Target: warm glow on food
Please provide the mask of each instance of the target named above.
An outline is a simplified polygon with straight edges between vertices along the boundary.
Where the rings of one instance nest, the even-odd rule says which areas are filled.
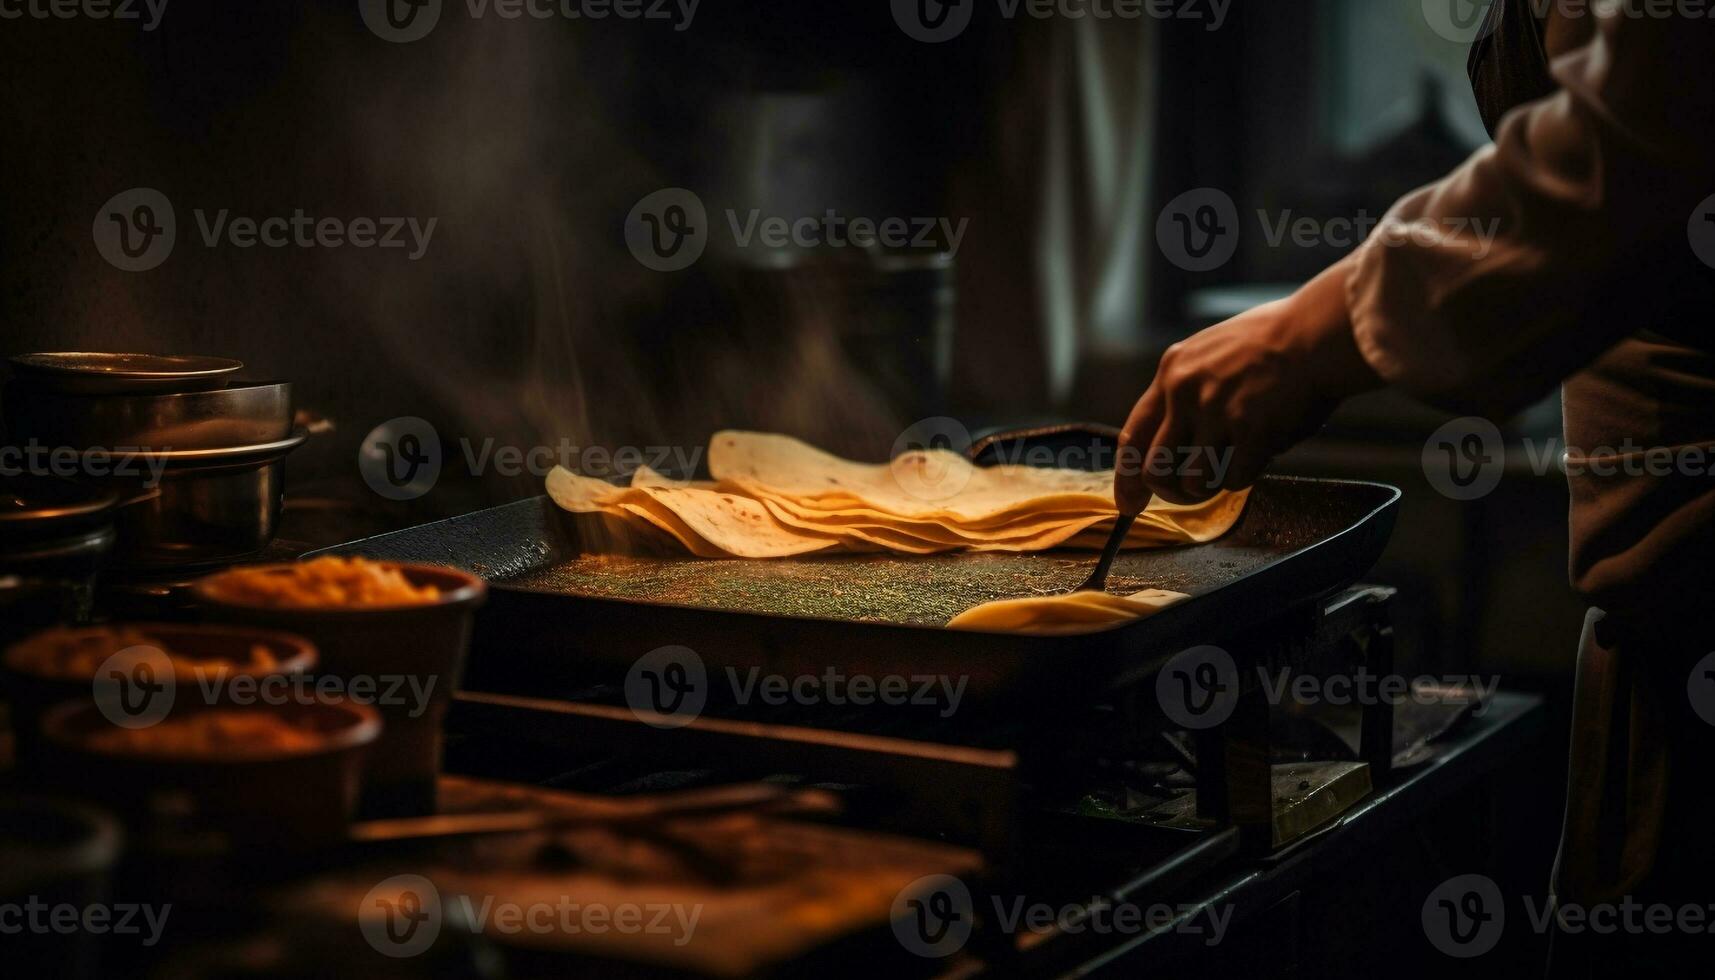
[[[435,603],[442,593],[435,585],[414,585],[399,566],[365,559],[328,556],[292,565],[234,569],[208,579],[203,587],[210,598],[230,604],[279,608],[381,607]]]
[[[152,726],[134,729],[114,727],[93,732],[84,738],[83,745],[91,751],[119,755],[249,759],[305,753],[319,748],[323,743],[315,731],[296,726],[287,719],[270,712],[238,710],[211,710],[171,719]]]
[[[76,629],[54,628],[36,634],[8,649],[4,661],[6,667],[14,672],[54,680],[84,681],[95,677],[103,662],[119,652],[139,647],[160,651],[177,672],[206,674],[228,670],[265,671],[278,667],[278,656],[264,644],[251,644],[245,654],[225,657],[194,657],[171,649],[169,645],[144,631],[127,625]]]

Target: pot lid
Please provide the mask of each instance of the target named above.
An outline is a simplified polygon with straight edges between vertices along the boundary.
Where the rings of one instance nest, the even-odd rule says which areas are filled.
[[[27,383],[63,391],[91,394],[104,393],[199,391],[220,388],[245,365],[241,361],[219,357],[101,352],[54,352],[17,355],[9,358],[15,377]]]

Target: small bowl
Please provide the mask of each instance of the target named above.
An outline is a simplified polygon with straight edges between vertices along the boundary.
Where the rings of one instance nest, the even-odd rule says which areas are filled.
[[[210,712],[232,712],[269,718],[312,735],[312,747],[223,753],[194,751],[181,747],[130,750],[95,744],[95,738],[127,730],[114,725],[96,704],[72,703],[51,708],[41,719],[45,743],[43,779],[65,792],[107,804],[142,828],[165,815],[179,824],[222,833],[239,846],[311,847],[344,840],[361,794],[363,753],[382,731],[378,712],[364,704],[314,701],[236,707],[195,703],[177,706],[161,725],[193,724]]]
[[[250,566],[204,578],[192,586],[192,596],[210,619],[291,631],[309,638],[319,651],[321,671],[349,681],[361,678],[383,693],[398,680],[397,697],[378,699],[386,729],[369,755],[364,813],[373,816],[425,813],[435,810],[435,782],[440,769],[443,721],[462,674],[475,612],[487,597],[486,583],[475,575],[446,566],[386,563],[400,569],[413,586],[434,585],[441,593],[434,602],[390,606],[336,607],[286,607],[249,604],[223,599],[214,587],[222,575],[290,566]],[[427,704],[417,704],[416,692],[427,691]]]
[[[66,801],[40,797],[0,798],[0,903],[20,903],[31,899],[49,908],[65,905],[82,908],[110,901],[111,873],[122,851],[123,837],[118,821],[104,812]],[[86,930],[26,930],[14,930],[5,940],[5,962],[10,975],[76,978],[100,976],[100,937]]]
[[[151,623],[114,624],[142,633],[174,656],[211,662],[241,663],[248,661],[248,652],[255,645],[267,646],[276,663],[271,667],[246,667],[231,671],[229,675],[260,679],[273,676],[293,676],[307,673],[317,662],[317,651],[308,641],[295,635],[236,626]],[[97,675],[76,678],[37,671],[21,664],[29,645],[49,635],[41,632],[7,648],[0,656],[0,686],[10,702],[19,763],[32,767],[38,754],[42,716],[50,706],[65,702],[94,703]],[[173,687],[175,707],[180,701],[204,696],[197,676],[171,677],[163,679]],[[68,631],[75,634],[110,634],[112,627],[95,627]]]

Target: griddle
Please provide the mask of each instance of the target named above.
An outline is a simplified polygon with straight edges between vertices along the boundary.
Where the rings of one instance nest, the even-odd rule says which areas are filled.
[[[943,676],[969,679],[962,710],[1028,712],[1089,703],[1114,686],[1146,680],[1176,653],[1191,646],[1227,641],[1357,581],[1378,559],[1391,533],[1400,491],[1382,484],[1269,476],[1257,484],[1236,527],[1215,542],[1172,549],[1124,552],[1115,563],[1108,590],[1119,593],[1154,587],[1184,592],[1193,598],[1145,620],[1083,636],[1039,637],[947,630],[941,626],[957,612],[988,600],[1065,591],[1083,580],[1096,553],[1082,550],[1030,554],[852,555],[776,560],[716,560],[586,553],[587,527],[542,496],[321,551],[384,560],[449,564],[477,573],[491,583],[490,600],[478,615],[464,689],[551,698],[578,698],[594,685],[619,683],[637,658],[661,646],[682,645],[696,650],[711,674],[728,668],[794,677],[836,669],[848,677]]]

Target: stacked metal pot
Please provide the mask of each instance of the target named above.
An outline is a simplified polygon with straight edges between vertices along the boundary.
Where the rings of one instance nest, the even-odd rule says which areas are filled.
[[[125,572],[146,573],[214,566],[255,554],[273,539],[281,513],[284,459],[308,437],[295,423],[290,383],[241,380],[242,362],[218,358],[96,353],[25,354],[10,358],[12,374],[3,395],[4,472],[10,475],[17,504],[9,520],[20,527],[33,526],[32,539],[55,538],[60,527],[68,538],[106,520],[112,526],[110,566]],[[32,498],[76,497],[84,494],[80,526],[58,507],[30,504]],[[6,557],[10,543],[0,543],[0,576],[25,556]],[[80,490],[46,489],[68,483]],[[0,521],[9,517],[0,503]]]

